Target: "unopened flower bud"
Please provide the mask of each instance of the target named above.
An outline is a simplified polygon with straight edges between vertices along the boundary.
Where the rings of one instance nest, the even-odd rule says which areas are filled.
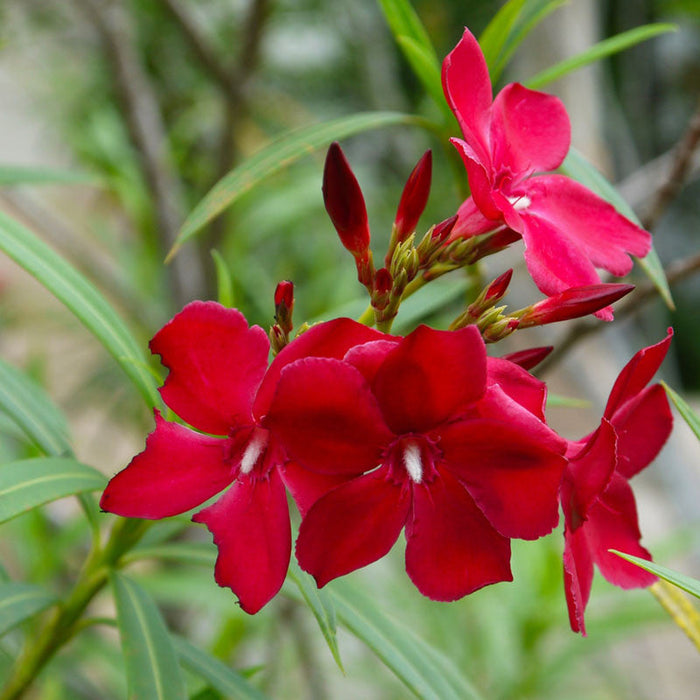
[[[439,223],[432,229],[431,238],[436,243],[444,243],[450,235],[454,226],[458,219],[458,215],[454,215]]]
[[[375,309],[380,311],[386,308],[389,302],[393,283],[393,278],[389,271],[385,268],[380,268],[375,274],[373,291],[372,296],[372,305]]]
[[[275,307],[275,319],[282,329],[286,332],[290,332],[293,326],[292,321],[292,315],[294,303],[294,287],[291,281],[286,280],[279,282],[276,288],[274,297]]]
[[[634,289],[634,285],[622,284],[597,284],[587,286],[571,288],[518,311],[513,314],[519,318],[521,327],[529,327],[577,318],[597,312],[623,297]]]
[[[506,293],[512,277],[513,270],[509,269],[493,281],[482,291],[474,302],[469,307],[469,312],[472,316],[477,317],[500,301]]]
[[[342,243],[356,258],[365,256],[369,248],[370,234],[366,207],[360,187],[339,144],[335,141],[329,148],[325,162],[322,189],[325,206]]]
[[[401,242],[409,235],[415,231],[418,221],[426,206],[430,190],[432,171],[432,155],[429,149],[422,157],[411,173],[404,188],[398,208],[394,224],[397,242]]]
[[[508,336],[520,326],[518,318],[509,317],[505,317],[490,325],[482,331],[482,336],[485,342],[490,343],[497,342]]]
[[[543,346],[514,352],[506,355],[502,358],[520,366],[526,370],[532,369],[547,357],[553,349],[553,346]]]

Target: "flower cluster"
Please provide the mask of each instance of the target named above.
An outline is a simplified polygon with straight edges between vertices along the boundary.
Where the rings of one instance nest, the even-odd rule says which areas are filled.
[[[155,414],[156,426],[141,454],[111,480],[101,500],[102,509],[128,517],[159,519],[188,511],[222,494],[192,517],[208,527],[218,548],[215,579],[235,593],[246,613],[256,613],[281,589],[293,547],[287,492],[302,515],[296,547],[297,561],[321,585],[386,556],[404,530],[406,572],[420,592],[434,600],[454,601],[488,584],[511,580],[510,539],[534,540],[553,531],[563,509],[565,589],[572,629],[585,633],[584,618],[595,562],[608,580],[623,587],[648,585],[654,578],[607,552],[614,547],[649,559],[641,544],[634,500],[628,480],[651,462],[671,432],[671,416],[663,388],[648,384],[662,362],[672,336],[636,354],[616,381],[598,429],[575,443],[558,436],[545,422],[546,385],[529,372],[550,350],[540,348],[495,358],[485,348],[519,329],[591,314],[611,320],[610,304],[633,289],[629,285],[601,283],[596,266],[622,276],[632,267],[629,255],[646,255],[650,236],[585,188],[564,176],[534,174],[559,167],[569,147],[569,121],[559,99],[510,84],[493,99],[485,61],[474,37],[468,31],[444,63],[442,84],[465,137],[453,140],[465,162],[472,193],[453,216],[436,225],[416,244],[415,230],[429,196],[432,162],[428,152],[410,175],[399,204],[383,268],[375,269],[363,193],[338,143],[330,146],[323,175],[323,201],[343,245],[353,254],[359,280],[369,293],[370,305],[362,323],[340,317],[292,335],[293,286],[282,281],[275,292],[275,321],[269,333],[248,324],[241,312],[210,302],[191,302],[156,334],[149,346],[170,372],[161,391],[163,402],[191,428]],[[506,271],[480,292],[445,331],[421,325],[403,338],[389,332],[402,300],[439,275],[472,264],[522,238],[528,270],[546,299],[508,314],[501,302],[513,273]]]

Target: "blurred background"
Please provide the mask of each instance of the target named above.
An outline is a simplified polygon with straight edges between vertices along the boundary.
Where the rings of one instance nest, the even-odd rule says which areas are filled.
[[[324,151],[309,155],[249,192],[182,249],[169,266],[162,263],[186,215],[221,177],[285,131],[362,111],[389,110],[433,116],[435,110],[394,42],[377,1],[267,0],[6,0],[0,7],[0,165],[59,168],[72,174],[64,183],[0,186],[0,207],[33,229],[94,282],[117,308],[144,345],[159,327],[192,298],[217,298],[212,248],[220,254],[232,277],[234,305],[263,328],[273,323],[273,290],[281,278],[296,282],[296,322],[362,311],[362,289],[325,213],[320,191]],[[441,648],[487,698],[692,698],[700,684],[700,658],[647,592],[621,592],[596,579],[588,614],[589,639],[580,639],[569,632],[561,579],[561,533],[537,543],[518,543],[514,553],[514,583],[484,590],[452,605],[435,604],[419,596],[403,573],[400,546],[388,560],[347,578],[368,592],[415,633]],[[499,83],[521,80],[614,34],[651,22],[674,22],[678,28],[546,87],[564,100],[572,120],[573,144],[604,172],[639,216],[650,223],[663,265],[692,262],[700,253],[700,158],[694,154],[684,183],[661,211],[651,209],[700,102],[700,2],[693,0],[576,0],[557,9],[523,42]],[[348,636],[340,640],[347,676],[338,672],[308,611],[283,596],[253,619],[241,613],[204,567],[143,566],[139,579],[165,607],[169,623],[252,677],[275,698],[403,698],[406,692],[369,652]],[[4,256],[0,260],[0,355],[38,380],[67,414],[78,456],[111,476],[141,449],[152,420],[115,364],[62,306]],[[543,375],[556,395],[587,399],[587,408],[551,407],[549,420],[570,439],[594,429],[615,376],[636,350],[662,338],[669,324],[676,328],[672,349],[663,371],[668,382],[691,399],[700,388],[700,276],[689,274],[673,286],[675,313],[654,297],[578,343]],[[418,233],[453,213],[460,202],[449,143],[413,125],[367,131],[341,143],[363,188],[371,222],[375,257],[383,255],[404,181],[425,149],[434,149],[433,192]],[[644,542],[659,561],[699,577],[700,450],[686,425],[679,419],[671,442],[651,468],[636,480]],[[0,535],[1,562],[14,575],[37,581],[62,581],[80,560],[84,531],[69,503],[59,503],[10,523]],[[62,654],[37,691],[36,698],[120,698],[125,694],[116,633],[96,628]],[[414,0],[413,4],[442,58],[456,43],[466,24],[477,36],[502,3],[483,0]],[[512,305],[537,298],[520,263],[521,247],[487,260],[485,280],[516,265]],[[464,298],[453,294],[445,308],[420,310],[414,319],[444,325],[462,306]],[[512,347],[557,343],[567,329],[526,330]],[[9,429],[0,449],[4,460],[32,453]],[[189,527],[182,536],[207,539],[201,528]],[[209,700],[217,695],[193,687],[193,696]]]

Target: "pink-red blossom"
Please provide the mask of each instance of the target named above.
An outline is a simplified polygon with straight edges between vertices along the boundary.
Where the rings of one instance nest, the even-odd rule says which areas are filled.
[[[296,552],[300,565],[314,576],[319,586],[383,557],[406,529],[406,568],[411,579],[423,594],[437,600],[454,600],[488,584],[510,579],[510,537],[533,539],[550,532],[558,520],[557,494],[564,464],[562,454],[566,444],[541,421],[544,387],[521,368],[504,360],[487,360],[484,343],[474,326],[450,332],[420,326],[404,339],[388,338],[355,346],[341,359],[307,358],[286,366],[264,424],[275,434],[303,474],[315,474],[336,480],[337,486],[305,496]]]
[[[650,554],[641,544],[635,500],[628,480],[648,465],[656,456],[666,441],[672,429],[672,417],[665,391],[660,384],[648,385],[666,355],[672,335],[670,330],[665,339],[638,352],[623,369],[613,387],[598,430],[578,442],[570,443],[567,452],[569,462],[562,481],[561,499],[565,522],[564,579],[571,628],[585,634],[584,611],[589,598],[595,564],[608,581],[623,588],[644,587],[656,581],[654,576],[609,552],[614,549],[650,560]]]
[[[377,339],[382,334],[347,319],[338,319],[313,327],[282,350],[268,368],[269,342],[265,332],[257,326],[249,327],[242,313],[211,302],[191,302],[155,335],[149,347],[170,371],[160,394],[167,405],[196,430],[164,419],[156,410],[156,429],[147,439],[145,450],[110,481],[101,499],[102,509],[127,517],[158,519],[189,511],[229,487],[214,503],[195,514],[193,520],[208,525],[219,551],[214,575],[219,585],[230,587],[247,613],[255,613],[275,595],[283,583],[288,567],[291,549],[291,530],[283,474],[285,455],[275,434],[261,425],[283,368],[292,361],[310,355],[342,358],[351,346]],[[311,474],[308,481],[318,489],[326,488],[326,481]]]
[[[466,166],[472,195],[461,205],[451,238],[476,235],[505,226],[520,234],[524,242],[527,267],[538,288],[547,295],[557,294],[568,288],[598,284],[601,280],[595,268],[602,268],[618,276],[626,275],[633,265],[629,255],[644,256],[650,249],[650,235],[620,214],[608,203],[574,180],[558,174],[540,175],[561,165],[570,146],[570,123],[564,106],[557,97],[528,89],[517,83],[507,85],[494,99],[486,62],[477,41],[466,29],[463,37],[443,63],[442,77],[445,94],[463,132],[463,139],[452,139]],[[606,320],[612,319],[612,310],[606,307],[595,314]]]

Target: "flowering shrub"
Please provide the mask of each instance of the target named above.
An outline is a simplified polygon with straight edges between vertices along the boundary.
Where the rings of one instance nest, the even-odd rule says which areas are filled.
[[[72,638],[105,618],[85,614],[95,597],[109,582],[124,652],[129,698],[187,698],[178,659],[208,683],[200,697],[261,697],[255,684],[183,639],[172,636],[149,593],[121,570],[139,558],[200,558],[246,614],[258,615],[281,594],[309,605],[337,662],[336,615],[420,697],[464,697],[468,685],[443,657],[383,618],[381,610],[344,593],[340,578],[385,558],[405,533],[405,571],[419,593],[436,602],[458,601],[480,589],[518,578],[510,557],[514,540],[533,541],[561,531],[562,609],[573,631],[586,636],[585,614],[596,566],[608,582],[625,589],[660,585],[657,575],[699,595],[700,585],[654,564],[642,540],[631,479],[654,461],[673,430],[669,393],[693,427],[700,424],[680,398],[653,380],[667,353],[674,333],[636,353],[617,377],[596,430],[574,441],[547,423],[548,386],[538,373],[553,347],[529,347],[525,329],[587,317],[596,325],[613,321],[613,304],[634,291],[633,284],[603,281],[600,270],[624,278],[641,258],[651,287],[668,296],[668,285],[645,228],[587,186],[558,171],[570,150],[571,128],[565,105],[557,97],[511,82],[493,96],[494,55],[503,55],[514,26],[527,27],[524,3],[510,0],[478,42],[467,28],[440,68],[431,59],[432,48],[409,4],[381,2],[395,35],[444,119],[430,126],[446,147],[451,142],[468,194],[425,226],[435,167],[431,150],[421,156],[403,187],[385,252],[375,255],[363,190],[338,140],[370,126],[339,121],[326,131],[293,133],[223,178],[184,223],[168,258],[235,199],[256,181],[310,150],[327,147],[321,190],[325,209],[343,247],[351,254],[366,309],[354,319],[338,313],[317,322],[294,323],[295,294],[305,294],[304,280],[278,282],[274,295],[274,322],[267,331],[232,304],[223,260],[217,258],[219,301],[189,301],[153,336],[149,347],[168,373],[158,390],[130,330],[94,287],[19,223],[0,213],[0,246],[66,304],[107,348],[142,393],[156,421],[143,450],[109,480],[77,460],[51,404],[27,378],[0,367],[2,407],[44,455],[3,466],[0,481],[0,513],[5,521],[59,497],[78,493],[94,540],[73,587],[61,599],[37,586],[0,580],[0,633],[49,610],[13,660],[0,700],[21,698],[55,654]],[[470,282],[457,310],[405,322],[401,311],[437,279],[456,271]],[[500,262],[499,252],[521,245],[524,264],[541,297],[509,307],[502,303],[520,269]],[[209,530],[211,552],[188,541],[192,529],[158,530],[151,522],[186,515]],[[495,280],[485,281],[482,262],[488,256],[499,269]],[[521,349],[499,350],[498,344],[515,334]],[[196,33],[190,36],[204,62],[211,60]],[[103,542],[106,512],[119,516]],[[412,122],[412,118],[384,115],[385,123]],[[304,246],[305,263],[314,255],[313,245]],[[99,513],[89,492],[100,490]],[[693,627],[676,613],[680,626]]]

